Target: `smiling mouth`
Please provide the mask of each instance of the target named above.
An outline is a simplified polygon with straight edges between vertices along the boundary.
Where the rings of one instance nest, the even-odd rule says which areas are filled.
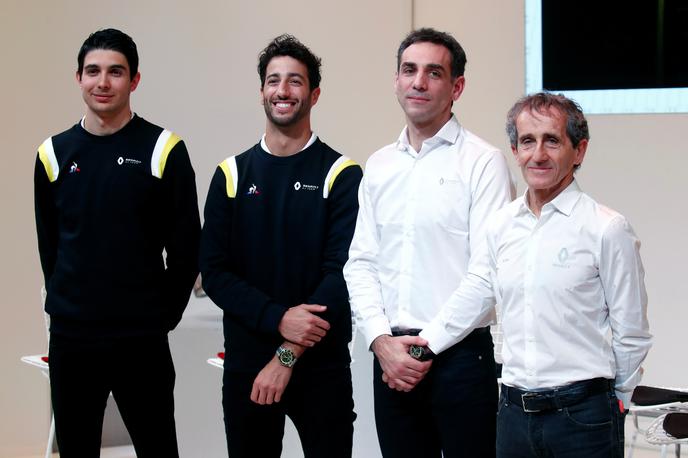
[[[538,173],[545,173],[551,171],[549,170],[553,170],[549,167],[528,167],[528,168],[531,172]]]

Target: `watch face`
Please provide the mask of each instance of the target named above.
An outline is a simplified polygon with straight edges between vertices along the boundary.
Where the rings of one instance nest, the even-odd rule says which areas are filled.
[[[287,367],[291,367],[295,364],[296,358],[292,350],[285,348],[280,348],[278,352],[278,358],[281,364]]]
[[[425,353],[424,348],[417,345],[411,345],[409,349],[409,355],[415,359],[420,360],[422,359]]]

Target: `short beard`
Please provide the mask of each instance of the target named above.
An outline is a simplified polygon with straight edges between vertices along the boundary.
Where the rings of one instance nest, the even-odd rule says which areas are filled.
[[[273,116],[271,108],[272,108],[272,104],[269,100],[264,100],[263,103],[265,113],[268,120],[275,125],[282,127],[288,127],[293,125],[297,123],[308,115],[310,111],[310,106],[308,106],[304,103],[301,104],[300,108],[289,117],[285,118],[282,117],[280,118]]]

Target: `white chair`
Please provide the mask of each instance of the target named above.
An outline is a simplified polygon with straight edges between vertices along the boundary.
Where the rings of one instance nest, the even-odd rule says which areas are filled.
[[[674,444],[676,449],[676,456],[680,457],[680,447],[684,440],[667,437],[662,426],[667,414],[678,412],[688,412],[688,390],[680,388],[668,388],[644,386],[640,385],[634,391],[629,411],[634,425],[634,430],[628,449],[628,458],[632,458],[638,435],[642,435],[648,443],[661,446],[661,457],[666,457],[668,446]],[[646,428],[640,427],[640,417],[652,418],[650,425]]]
[[[688,413],[673,412],[662,415],[654,420],[647,429],[646,440],[652,444],[661,446],[661,457],[666,458],[667,450],[668,446],[673,444],[675,447],[675,457],[680,458],[681,454],[681,445],[688,443]]]
[[[222,369],[224,369],[224,352],[219,352],[216,357],[214,357],[207,359],[207,363],[211,365],[212,366]]]
[[[44,354],[22,356],[21,361],[29,365],[39,368],[44,376],[49,380],[49,365],[48,356],[45,352]],[[45,457],[48,458],[52,457],[52,452],[55,435],[55,423],[54,416],[52,413],[48,439],[46,448]],[[50,323],[48,315],[44,313],[46,332],[47,337],[49,342],[50,335],[49,332]],[[43,286],[41,289],[41,302],[44,307],[47,293]]]

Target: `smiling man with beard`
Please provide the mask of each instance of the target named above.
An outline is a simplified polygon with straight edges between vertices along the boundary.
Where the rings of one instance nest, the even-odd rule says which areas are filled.
[[[226,355],[223,382],[223,404],[229,457],[280,457],[285,417],[289,416],[298,431],[306,457],[351,457],[354,414],[348,342],[351,338],[351,315],[346,286],[342,275],[358,209],[356,194],[362,174],[361,167],[324,144],[311,130],[310,113],[320,95],[320,59],[294,37],[284,34],[274,39],[260,54],[258,68],[261,84],[260,94],[266,115],[266,130],[262,140],[244,153],[227,158],[218,166],[209,188],[201,246],[201,266],[204,290],[223,311]]]

